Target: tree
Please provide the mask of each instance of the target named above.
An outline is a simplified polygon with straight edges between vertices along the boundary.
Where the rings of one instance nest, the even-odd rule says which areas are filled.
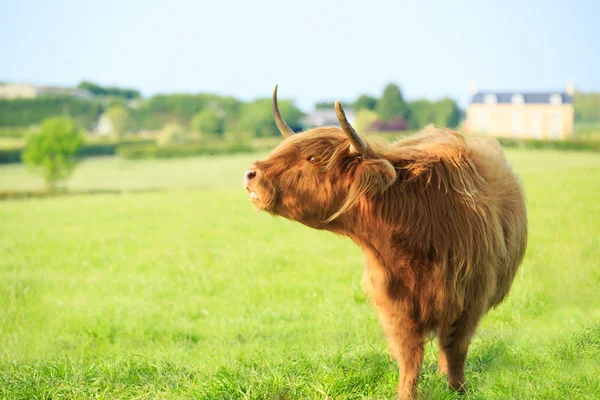
[[[377,103],[376,111],[377,111],[381,119],[385,121],[389,121],[395,117],[400,117],[407,120],[409,116],[409,109],[403,97],[400,89],[397,85],[390,83],[385,88],[381,99]]]
[[[41,171],[46,181],[50,191],[54,191],[59,181],[67,179],[70,175],[77,164],[76,154],[83,144],[84,139],[82,133],[76,126],[72,119],[65,117],[51,117],[42,122],[39,132],[32,133],[28,136],[25,150],[23,156],[24,161],[33,169]]]
[[[129,118],[129,114],[128,109],[120,105],[114,105],[109,108],[105,113],[110,120],[112,125],[113,134],[120,140],[127,130],[128,126]]]
[[[194,115],[191,122],[191,129],[194,131],[208,134],[212,134],[219,135],[223,134],[224,128],[224,123],[223,119],[218,111],[211,108],[206,108]]]
[[[92,94],[96,96],[110,96],[119,97],[130,100],[140,98],[140,92],[137,90],[127,88],[109,87],[103,87],[92,82],[86,81],[82,81],[77,87],[88,91]]]
[[[353,105],[353,109],[358,112],[359,111],[363,109],[369,110],[373,111],[376,110],[378,100],[374,97],[366,94],[361,94],[354,103]]]
[[[315,109],[333,109],[334,107],[334,102],[332,101],[323,101],[315,103]]]
[[[159,129],[167,123],[175,121],[185,126],[190,126],[192,118],[199,112],[208,107],[220,111],[227,125],[233,124],[240,114],[243,103],[234,97],[230,96],[223,97],[216,94],[208,93],[199,93],[197,94],[158,94],[140,102],[139,107],[132,110],[136,125],[144,129]]]
[[[237,125],[238,130],[250,132],[258,137],[269,136],[275,136],[280,135],[273,118],[271,103],[271,99],[260,99],[253,102],[245,104],[242,108],[241,115]],[[297,108],[292,102],[288,101],[280,100],[279,105],[280,111],[290,128],[297,131],[301,129],[300,119],[303,115],[302,111]]]
[[[435,113],[436,117],[434,123],[438,125],[453,128],[457,126],[460,120],[461,116],[461,111],[457,103],[453,99],[447,98],[443,98],[443,99],[434,103],[435,109]]]
[[[583,92],[577,91],[573,98],[574,114],[575,122],[596,123],[600,122],[600,93],[588,92]]]
[[[422,99],[418,100],[412,101],[408,103],[410,111],[409,126],[412,129],[420,129],[424,127],[429,124],[434,123],[435,119],[436,119],[434,106],[433,106],[432,102],[426,99]]]
[[[420,129],[429,124],[434,124],[446,127],[455,128],[459,123],[461,116],[461,111],[457,103],[452,99],[448,98],[444,98],[438,101],[432,102],[426,99],[416,100],[408,103],[410,112],[408,121],[411,129]]]

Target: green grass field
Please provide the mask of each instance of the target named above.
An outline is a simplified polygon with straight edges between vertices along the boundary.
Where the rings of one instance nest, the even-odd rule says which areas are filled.
[[[88,160],[76,171],[70,186],[75,189],[186,188],[196,189],[117,195],[108,194],[0,201],[0,399],[172,399],[393,399],[398,376],[396,364],[391,361],[374,311],[365,300],[360,288],[363,260],[359,249],[346,239],[253,211],[241,186],[241,175],[256,154],[231,157],[157,161]],[[486,316],[471,346],[467,363],[468,399],[597,399],[600,395],[600,162],[599,154],[538,151],[509,151],[508,156],[524,180],[529,204],[530,238],[527,255],[507,301]],[[436,372],[436,343],[429,343],[421,376],[420,393],[426,399],[457,399]],[[0,190],[27,190],[40,188],[43,182],[20,166],[1,166]]]

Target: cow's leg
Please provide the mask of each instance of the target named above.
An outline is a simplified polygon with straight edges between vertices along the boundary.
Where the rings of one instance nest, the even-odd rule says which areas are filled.
[[[442,345],[440,340],[438,344],[439,345],[438,360],[438,373],[441,375],[447,375],[448,373],[448,368],[446,356],[445,352],[443,350]]]
[[[422,330],[413,320],[402,312],[384,309],[380,311],[380,317],[387,335],[391,352],[398,363],[400,374],[398,388],[398,395],[400,399],[417,399],[417,394],[418,382],[423,358],[424,346],[424,338]]]
[[[403,400],[416,399],[418,382],[423,356],[424,335],[422,327],[410,315],[411,304],[407,300],[403,302],[397,294],[401,292],[401,282],[392,283],[388,274],[373,253],[367,251],[367,270],[363,280],[371,290],[372,299],[377,308],[380,321],[387,337],[391,354],[397,360],[400,372],[398,391],[399,398]]]
[[[480,316],[479,314],[463,313],[454,323],[448,326],[441,327],[438,331],[439,345],[439,353],[438,368],[440,372],[448,374],[448,381],[450,386],[454,389],[460,392],[465,392],[466,388],[465,367],[469,344],[477,326]]]

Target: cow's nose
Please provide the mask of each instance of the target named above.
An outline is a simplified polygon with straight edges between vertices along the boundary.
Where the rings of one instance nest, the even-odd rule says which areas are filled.
[[[246,171],[244,175],[244,186],[245,188],[254,177],[255,179],[256,173],[256,171],[250,169]]]

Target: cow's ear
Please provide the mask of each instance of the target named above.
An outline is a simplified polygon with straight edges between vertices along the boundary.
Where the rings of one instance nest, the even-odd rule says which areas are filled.
[[[356,185],[355,190],[366,195],[371,196],[377,195],[384,192],[396,181],[397,175],[396,170],[388,160],[384,159],[364,159],[357,168],[355,178],[353,185]]]
[[[339,210],[326,220],[330,222],[351,208],[364,196],[371,197],[376,196],[384,192],[396,181],[397,175],[396,171],[390,162],[384,159],[364,159],[359,164],[350,179],[348,196]]]

